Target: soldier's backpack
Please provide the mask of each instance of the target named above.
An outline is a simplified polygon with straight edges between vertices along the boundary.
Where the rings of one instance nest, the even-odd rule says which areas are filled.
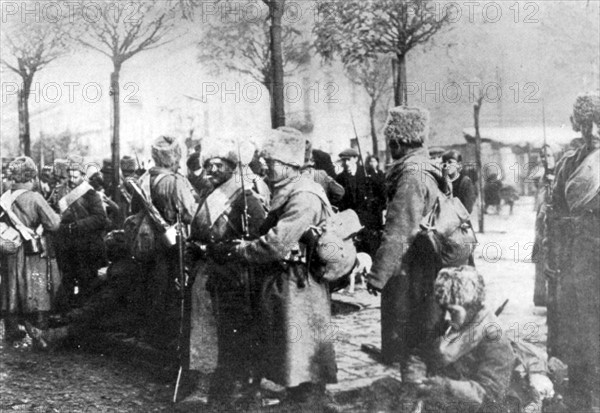
[[[124,229],[132,255],[138,262],[145,263],[151,262],[156,258],[156,254],[162,244],[161,240],[165,232],[164,221],[157,210],[152,211],[148,208],[151,203],[150,175],[145,175],[140,178],[142,188],[134,187],[134,191],[142,198],[143,208],[137,213],[128,217],[125,221]],[[155,179],[152,186],[155,187],[167,174],[158,174]],[[129,184],[135,185],[133,182]]]
[[[451,189],[448,196],[441,187],[439,194],[432,208],[421,221],[420,230],[415,239],[417,242],[424,241],[431,247],[440,260],[442,267],[458,266],[467,264],[469,258],[472,253],[477,242],[476,236],[470,220],[470,215],[460,200],[452,195]]]

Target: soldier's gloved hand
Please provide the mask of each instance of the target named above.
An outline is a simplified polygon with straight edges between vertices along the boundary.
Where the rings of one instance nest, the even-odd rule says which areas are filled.
[[[367,284],[366,286],[368,293],[374,296],[377,296],[380,292],[381,294],[381,289],[378,287],[374,286],[371,282],[371,281],[373,278],[373,277],[371,273],[368,273],[366,279],[367,277]]]
[[[201,245],[197,243],[192,241],[188,241],[185,245],[184,257],[185,261],[189,263],[194,262],[203,258],[205,254],[205,251]]]
[[[207,254],[211,259],[219,264],[224,264],[232,261],[235,257],[236,243],[217,243],[215,244],[209,244],[207,248]]]

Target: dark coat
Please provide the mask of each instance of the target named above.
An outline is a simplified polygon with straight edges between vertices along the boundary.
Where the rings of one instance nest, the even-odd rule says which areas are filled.
[[[178,253],[177,248],[163,248],[158,249],[154,261],[142,264],[142,272],[147,274],[146,280],[148,288],[148,319],[150,320],[152,333],[159,336],[164,335],[164,331],[177,326],[177,293],[175,289],[174,279],[178,273]],[[168,225],[174,225],[177,220],[177,212],[181,212],[181,219],[184,224],[190,224],[194,215],[198,208],[193,189],[187,178],[170,170],[158,167],[152,167],[148,172],[150,180],[150,189],[152,202]],[[137,197],[132,200],[132,207],[134,214],[142,208]],[[159,181],[155,181],[159,175],[165,175]],[[148,177],[142,176],[139,181]]]
[[[460,173],[459,177],[454,181],[452,182],[452,186],[453,196],[457,197],[462,203],[465,207],[469,213],[472,213],[473,207],[477,197],[474,184],[469,177],[462,173]]]
[[[348,171],[344,171],[337,175],[336,180],[344,189],[344,195],[338,205],[340,212],[349,209],[353,209],[359,217],[361,224],[369,229],[378,230],[382,228],[382,217],[381,212],[385,206],[383,181],[374,179],[365,176],[365,171],[359,164],[355,175],[351,175]]]
[[[292,387],[309,382],[322,384],[336,381],[336,366],[330,322],[330,297],[327,283],[314,277],[302,263],[288,266],[283,263],[293,248],[297,247],[302,236],[310,225],[321,225],[327,217],[326,207],[328,203],[325,193],[309,174],[303,174],[299,180],[297,176],[276,184],[270,212],[261,231],[262,235],[259,239],[242,244],[238,249],[239,256],[248,263],[269,265],[270,271],[263,272],[262,301],[262,325],[264,349],[264,364],[262,368],[265,377],[287,387]],[[305,286],[300,285],[299,278],[305,278]]]
[[[552,197],[552,211],[548,211],[548,240],[550,244],[549,259],[561,271],[555,289],[550,293],[548,306],[549,328],[549,342],[551,355],[558,357],[570,365],[586,365],[600,370],[600,303],[598,299],[600,288],[600,278],[597,273],[600,266],[600,208],[597,195],[585,211],[571,211],[565,194],[566,186],[575,170],[593,152],[585,145],[565,156],[557,172]]]
[[[87,268],[96,270],[106,264],[106,255],[103,242],[103,238],[108,222],[106,213],[100,196],[95,190],[91,189],[70,205],[61,215],[61,224],[56,236],[58,257],[61,268],[66,268],[66,261],[76,261]],[[65,183],[58,188],[58,200],[71,191]],[[74,233],[69,230],[69,224],[75,224]]]
[[[381,315],[382,319],[382,355],[386,362],[398,361],[407,356],[410,348],[418,346],[424,339],[423,333],[426,328],[433,328],[435,316],[431,299],[433,282],[442,264],[433,252],[413,243],[423,217],[430,211],[439,194],[439,188],[443,183],[443,177],[438,167],[429,160],[427,148],[420,148],[412,151],[402,158],[394,162],[387,173],[387,194],[388,198],[386,220],[381,246],[376,253],[368,283],[382,291]]]
[[[0,309],[2,313],[28,313],[38,311],[48,311],[52,309],[54,297],[60,285],[60,276],[55,260],[50,258],[50,250],[46,251],[45,257],[39,254],[33,255],[25,255],[23,244],[15,254],[1,257],[0,268]],[[25,226],[34,230],[40,225],[47,231],[54,231],[58,229],[60,220],[59,216],[52,210],[41,194],[31,191],[27,184],[14,184],[10,190],[29,189],[16,199],[12,206],[12,210]],[[47,288],[49,278],[52,286],[49,292]],[[47,243],[48,248],[52,247]]]

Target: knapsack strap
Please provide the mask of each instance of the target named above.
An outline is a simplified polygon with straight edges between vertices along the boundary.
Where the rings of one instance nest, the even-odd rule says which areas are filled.
[[[13,226],[21,235],[26,241],[29,241],[35,237],[35,232],[24,224],[12,210],[12,207],[18,197],[29,190],[24,189],[20,189],[15,191],[7,192],[0,197],[0,205],[4,210]]]

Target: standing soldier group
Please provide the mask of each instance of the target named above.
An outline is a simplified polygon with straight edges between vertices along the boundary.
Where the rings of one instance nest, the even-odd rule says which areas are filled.
[[[336,381],[337,368],[332,338],[329,333],[331,312],[330,289],[305,233],[310,229],[321,228],[334,213],[330,197],[335,197],[341,209],[355,209],[364,224],[384,235],[365,247],[374,254],[374,264],[367,277],[367,289],[374,295],[381,293],[382,361],[400,364],[404,382],[413,385],[415,401],[444,396],[476,404],[478,409],[501,405],[506,395],[515,359],[508,340],[491,343],[478,328],[472,341],[464,339],[466,326],[475,321],[496,320],[484,304],[485,285],[467,253],[446,269],[438,252],[416,243],[423,219],[444,195],[454,190],[470,211],[474,195],[460,175],[461,154],[446,153],[443,159],[447,173],[431,160],[427,148],[429,114],[420,108],[400,107],[391,109],[384,131],[393,162],[383,181],[374,161],[369,170],[357,167],[358,153],[350,149],[340,153],[345,168],[336,184],[315,169],[310,141],[295,129],[284,127],[270,131],[260,150],[240,151],[241,144],[223,140],[188,159],[192,182],[178,172],[183,151],[174,138],[162,135],[152,145],[153,167],[136,180],[118,183],[120,200],[114,200],[125,218],[125,234],[110,238],[116,253],[111,259],[112,273],[121,267],[144,278],[146,310],[143,335],[157,340],[173,338],[177,288],[191,291],[192,357],[203,351],[194,338],[204,335],[208,316],[216,327],[218,358],[208,394],[208,404],[221,411],[250,407],[256,400],[262,378],[286,388],[284,403],[312,410],[338,408],[326,397],[325,385]],[[548,276],[551,284],[549,302],[549,348],[552,355],[559,356],[569,364],[571,406],[599,412],[600,309],[597,297],[600,240],[599,195],[599,149],[600,98],[594,94],[578,97],[572,119],[575,130],[582,133],[585,145],[565,156],[558,168],[547,215]],[[45,297],[53,293],[51,248],[36,249],[36,241],[47,237],[40,228],[52,233],[69,306],[80,305],[75,298],[90,298],[97,272],[107,261],[102,238],[109,223],[102,195],[84,179],[83,159],[71,156],[65,165],[66,179],[52,191],[50,204],[32,188],[38,170],[32,160],[22,156],[9,165],[13,186],[0,198],[4,221],[19,231],[12,250],[3,243],[0,292],[9,337],[19,336],[18,323],[37,324],[31,331],[35,339],[48,338],[45,316],[52,309]],[[186,238],[184,269],[176,249],[161,243],[171,227],[180,223],[180,234]],[[269,189],[258,175],[245,171],[253,155],[264,160]],[[129,157],[121,165],[125,177],[135,170]],[[378,383],[385,391],[394,393],[398,383]],[[90,313],[100,314],[101,303],[91,299]],[[388,204],[385,227],[381,219],[383,205]],[[121,249],[116,239],[128,239],[129,245]],[[145,248],[145,260],[135,254]],[[102,172],[112,176],[107,164]],[[175,281],[185,270],[188,276]]]

